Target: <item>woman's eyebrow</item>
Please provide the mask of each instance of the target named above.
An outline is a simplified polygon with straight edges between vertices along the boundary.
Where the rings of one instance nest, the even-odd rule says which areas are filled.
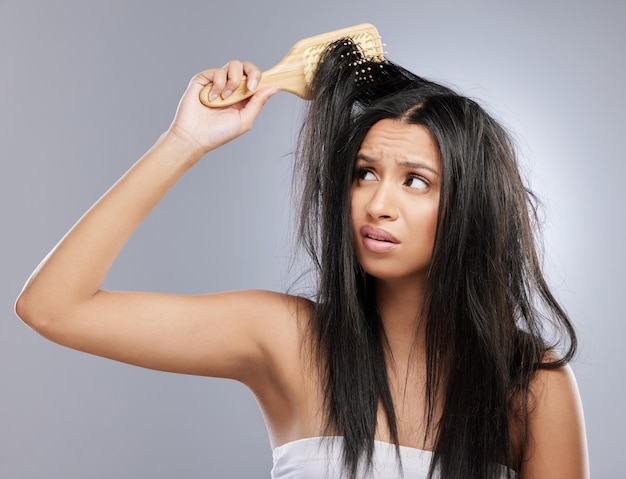
[[[419,163],[408,161],[403,161],[399,163],[400,166],[417,169],[425,169],[429,171],[438,176],[439,176],[439,172],[430,166],[424,163]]]
[[[430,166],[425,163],[410,161],[405,160],[398,163],[399,166],[416,169],[425,169],[429,171],[438,176],[439,176],[439,172]],[[365,155],[366,154],[359,153],[356,158],[357,161],[361,160],[370,163],[379,163],[380,161],[379,159]]]
[[[357,162],[358,160],[362,160],[369,163],[374,163],[379,162],[379,160],[368,156],[364,154],[360,153],[358,153],[356,158]]]

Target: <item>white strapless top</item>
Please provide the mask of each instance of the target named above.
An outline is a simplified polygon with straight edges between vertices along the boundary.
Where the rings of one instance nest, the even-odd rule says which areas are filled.
[[[320,479],[327,478],[338,479],[342,477],[342,436],[326,436],[301,439],[276,447],[273,451],[273,467],[271,473],[271,479]],[[370,473],[359,472],[358,477],[364,479],[382,479],[393,478],[420,479],[426,478],[432,457],[432,452],[404,446],[400,446],[401,465],[397,460],[395,445],[375,440],[373,463]],[[502,466],[503,473],[502,478],[506,477],[506,468]]]

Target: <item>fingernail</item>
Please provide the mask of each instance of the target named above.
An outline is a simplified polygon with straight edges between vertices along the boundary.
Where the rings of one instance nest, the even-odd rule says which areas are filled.
[[[257,79],[253,78],[248,81],[248,89],[252,91],[254,91],[257,89],[258,83]]]
[[[210,92],[209,97],[209,99],[211,102],[215,100],[218,96],[215,92]]]
[[[225,99],[231,95],[232,93],[232,91],[227,89],[222,92],[222,98]]]

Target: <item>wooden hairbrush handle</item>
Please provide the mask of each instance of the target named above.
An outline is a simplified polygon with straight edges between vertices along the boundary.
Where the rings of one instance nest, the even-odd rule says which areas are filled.
[[[301,62],[288,55],[272,68],[262,73],[257,89],[274,86],[303,98],[307,98],[307,84]],[[212,82],[206,85],[200,92],[200,99],[203,104],[210,107],[222,107],[231,105],[248,98],[255,93],[247,88],[247,77],[244,75],[238,88],[234,90],[232,94],[225,99],[220,96],[211,101],[209,98],[210,91],[213,84]]]
[[[212,85],[213,86],[212,82],[205,86],[200,93],[200,100],[204,105],[212,107],[222,107],[231,105],[250,97],[255,93],[247,88],[247,77],[243,75],[242,81],[238,88],[232,92],[230,96],[225,99],[219,96],[213,100],[210,100],[209,96]]]

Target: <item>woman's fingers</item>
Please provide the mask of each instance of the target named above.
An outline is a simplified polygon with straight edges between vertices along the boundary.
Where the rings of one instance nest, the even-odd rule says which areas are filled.
[[[212,84],[209,95],[210,100],[212,101],[222,94],[224,89],[226,85],[227,77],[227,71],[224,67],[212,70],[211,71],[210,77]]]
[[[243,64],[237,60],[233,60],[229,62],[222,68],[226,72],[226,76],[224,86],[220,94],[225,99],[229,97],[240,85],[242,81],[243,77]]]
[[[256,90],[261,77],[261,71],[257,66],[250,62],[241,62],[237,60],[232,60],[221,68],[208,70],[206,76],[209,81],[213,83],[208,97],[212,101],[220,96],[225,99],[229,97],[241,84],[245,74],[247,88],[252,91]]]
[[[208,99],[212,101],[220,96],[225,99],[229,97],[241,84],[245,76],[247,77],[246,86],[252,91],[256,90],[261,74],[260,70],[252,62],[241,62],[237,60],[232,60],[221,68],[208,70],[205,75],[212,84]]]
[[[247,88],[251,91],[256,91],[261,77],[261,71],[257,66],[250,62],[247,61],[242,63],[244,73],[247,78]]]

